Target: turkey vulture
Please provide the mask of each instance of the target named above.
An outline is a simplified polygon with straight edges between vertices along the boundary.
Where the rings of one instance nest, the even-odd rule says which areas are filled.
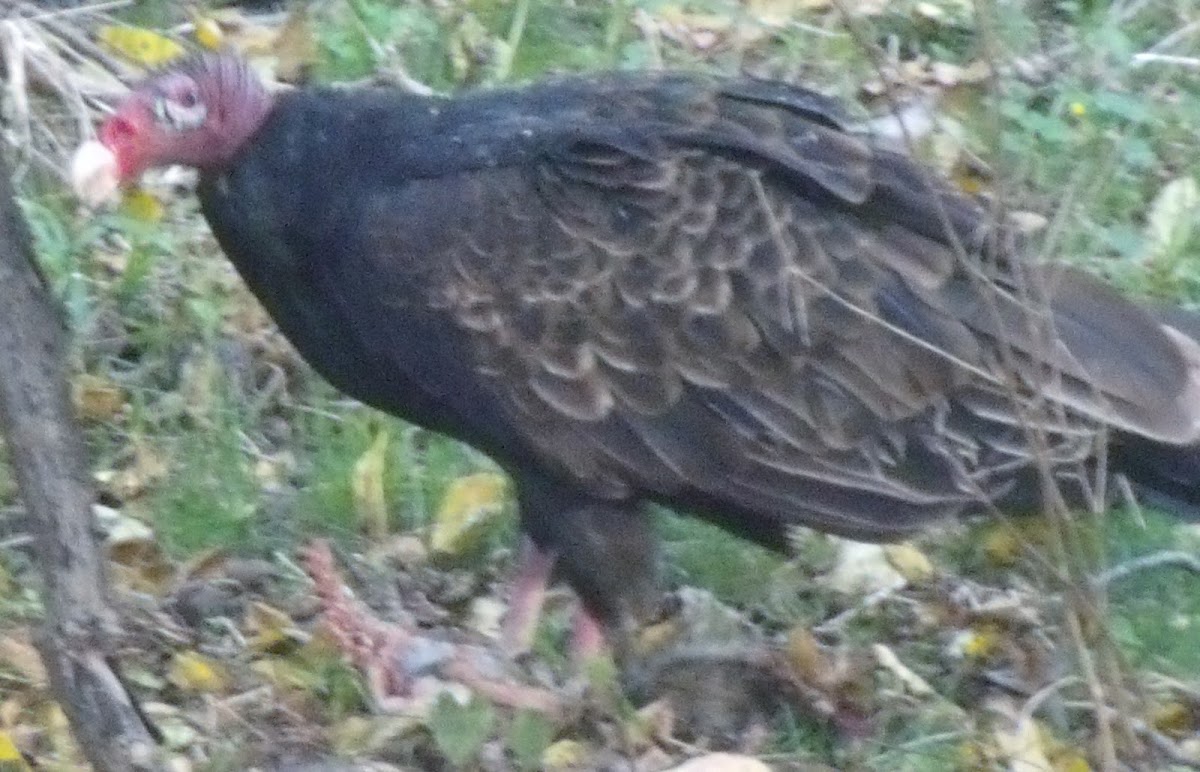
[[[205,54],[179,63],[139,84],[100,129],[101,162],[91,175],[129,183],[150,167],[181,163],[198,169],[201,208],[221,246],[291,343],[336,388],[388,413],[467,442],[495,459],[513,478],[528,545],[513,618],[527,623],[552,563],[583,601],[585,631],[619,633],[654,607],[655,548],[645,509],[653,501],[702,517],[763,545],[781,549],[796,524],[867,541],[898,539],[944,517],[1039,508],[1038,457],[1074,502],[1086,500],[1089,471],[1110,440],[1114,459],[1137,481],[1187,503],[1200,498],[1194,485],[1200,424],[1200,349],[1192,339],[1081,272],[1027,258],[1018,238],[979,202],[961,194],[901,153],[881,148],[848,125],[835,101],[798,86],[749,78],[668,73],[576,77],[452,97],[420,96],[385,88],[316,88],[270,93],[236,56]]]

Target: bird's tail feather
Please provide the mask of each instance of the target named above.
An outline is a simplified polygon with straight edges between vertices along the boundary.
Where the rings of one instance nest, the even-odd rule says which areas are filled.
[[[1200,443],[1185,445],[1174,445],[1134,436],[1120,436],[1114,444],[1110,459],[1112,468],[1128,478],[1143,503],[1168,511],[1186,520],[1200,521]],[[1180,335],[1200,346],[1200,312],[1174,307],[1148,308],[1173,337]]]

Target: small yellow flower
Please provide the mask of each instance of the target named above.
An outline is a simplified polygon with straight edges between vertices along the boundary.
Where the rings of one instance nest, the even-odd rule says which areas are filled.
[[[1087,114],[1087,109],[1085,104],[1079,101],[1074,101],[1069,106],[1069,110],[1072,116],[1079,118],[1083,117]]]

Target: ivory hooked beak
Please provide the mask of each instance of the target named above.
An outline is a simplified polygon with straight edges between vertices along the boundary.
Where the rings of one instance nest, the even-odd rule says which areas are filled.
[[[117,158],[111,150],[99,141],[90,140],[80,145],[72,159],[70,171],[71,185],[76,195],[87,205],[94,207],[117,198],[119,179]]]

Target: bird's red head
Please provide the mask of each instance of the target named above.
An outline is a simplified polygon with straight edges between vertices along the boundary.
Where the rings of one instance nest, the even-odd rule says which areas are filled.
[[[258,129],[271,107],[272,99],[245,61],[234,56],[222,54],[207,54],[189,58],[154,75],[136,86],[99,129],[99,141],[115,158],[115,171],[120,184],[132,183],[148,168],[178,164],[205,170],[217,169],[229,162]]]

